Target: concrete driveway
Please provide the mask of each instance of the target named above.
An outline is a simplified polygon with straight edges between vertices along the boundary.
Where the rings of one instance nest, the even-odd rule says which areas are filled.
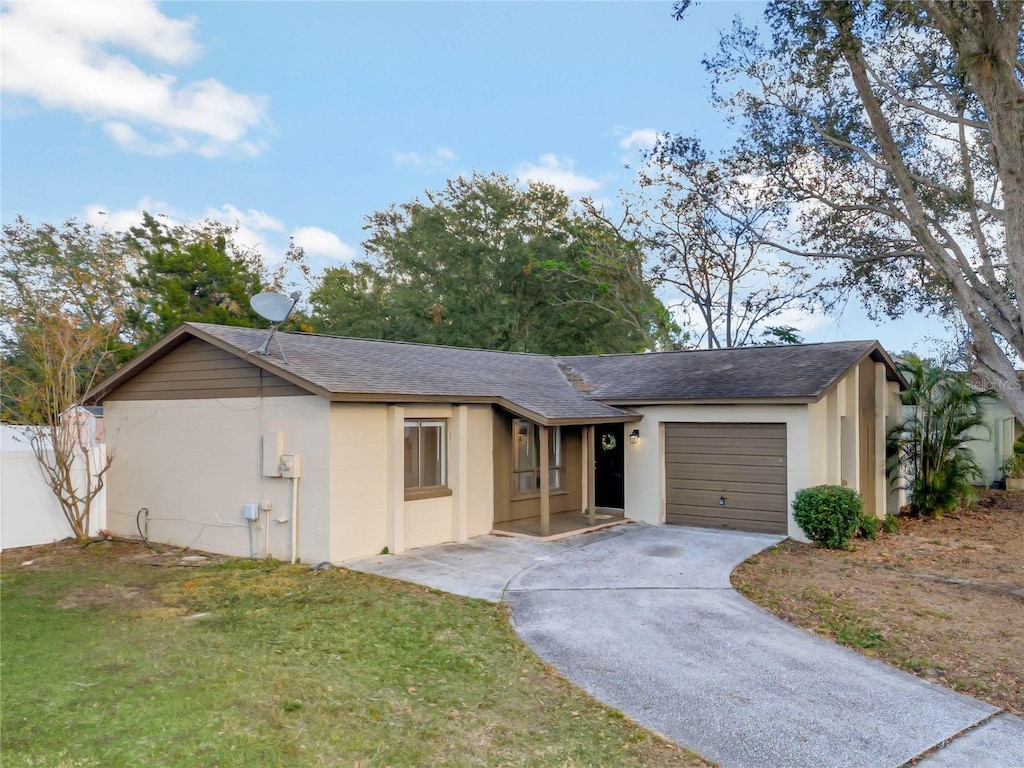
[[[730,587],[729,575],[737,563],[777,541],[779,537],[678,527],[632,525],[555,542],[483,537],[464,544],[425,548],[401,555],[365,559],[350,566],[485,599],[504,598],[511,604],[515,631],[543,658],[591,694],[650,728],[728,768],[806,767],[896,768],[927,752],[922,767],[1024,768],[1024,722],[996,708],[911,676],[789,625],[748,602]]]

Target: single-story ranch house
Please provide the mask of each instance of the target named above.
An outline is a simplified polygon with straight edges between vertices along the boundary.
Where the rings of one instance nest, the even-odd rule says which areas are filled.
[[[571,357],[557,357],[279,332],[261,355],[269,331],[187,323],[89,392],[86,403],[104,405],[107,441],[116,458],[108,476],[107,527],[118,534],[144,533],[152,540],[221,553],[335,562],[488,534],[555,535],[621,520],[705,526],[803,536],[790,513],[792,497],[800,488],[823,483],[843,484],[862,492],[866,510],[882,517],[900,503],[884,477],[884,434],[899,417],[898,393],[904,384],[887,353],[874,341],[858,341],[771,347]]]

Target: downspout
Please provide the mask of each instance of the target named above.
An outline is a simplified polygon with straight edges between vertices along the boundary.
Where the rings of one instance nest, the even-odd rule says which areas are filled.
[[[299,477],[297,476],[292,478],[291,522],[291,564],[295,564],[297,560],[298,522],[298,491]]]

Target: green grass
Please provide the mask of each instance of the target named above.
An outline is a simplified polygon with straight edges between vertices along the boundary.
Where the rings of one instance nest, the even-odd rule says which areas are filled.
[[[110,543],[84,549],[59,564],[26,567],[5,562],[2,577],[0,723],[4,766],[421,766],[532,766],[705,765],[698,759],[638,727],[614,710],[601,706],[546,667],[514,636],[502,607],[341,569],[319,572],[300,567],[234,561],[202,568],[162,568],[119,561],[132,545]]]

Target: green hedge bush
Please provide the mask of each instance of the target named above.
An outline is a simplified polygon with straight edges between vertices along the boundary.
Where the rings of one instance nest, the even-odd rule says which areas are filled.
[[[881,522],[875,515],[867,514],[862,514],[859,521],[856,535],[860,538],[871,540],[877,540],[878,534]]]
[[[863,509],[863,501],[858,493],[849,488],[831,485],[820,485],[799,490],[793,502],[794,518],[809,539],[828,548],[845,548],[849,540],[859,528]]]

